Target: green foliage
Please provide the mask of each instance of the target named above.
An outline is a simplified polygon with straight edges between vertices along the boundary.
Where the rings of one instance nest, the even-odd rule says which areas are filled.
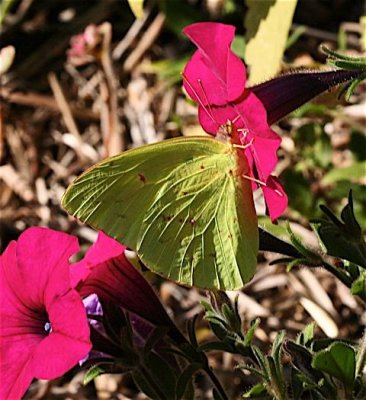
[[[356,182],[359,181],[365,177],[366,169],[366,161],[360,161],[362,162],[357,162],[348,167],[342,168],[334,169],[325,174],[322,180],[322,184],[327,185],[327,184],[336,183],[340,181],[345,180]]]
[[[159,0],[158,4],[160,8],[164,13],[166,17],[166,24],[173,32],[179,36],[182,36],[182,31],[184,27],[189,25],[195,22],[202,21],[210,19],[209,18],[205,11],[196,7],[189,2],[183,1]]]
[[[144,4],[144,0],[127,0],[130,7],[134,15],[137,19],[142,19],[144,16],[144,10],[143,8]]]
[[[100,375],[106,373],[106,370],[98,364],[95,364],[86,371],[84,376],[83,383],[85,385],[86,385]]]
[[[347,344],[340,342],[334,342],[327,348],[315,354],[313,358],[312,365],[316,369],[326,373],[336,378],[351,388],[352,388],[355,380],[356,356],[354,348]]]
[[[348,101],[356,87],[364,80],[366,79],[366,57],[355,57],[346,55],[332,50],[325,46],[320,47],[324,53],[328,56],[327,63],[333,67],[349,70],[357,70],[363,72],[358,78],[344,85],[340,92],[339,97],[345,94],[345,97]]]
[[[288,33],[290,28],[297,0],[264,0],[260,1],[252,0],[246,0],[248,10],[245,16],[246,38],[247,43],[245,57],[246,61],[250,67],[250,80],[251,84],[259,83],[275,75],[279,70],[282,58],[286,45]]]
[[[354,215],[353,206],[352,192],[349,193],[349,201],[342,211],[341,216],[341,221],[327,208],[324,206],[321,207],[323,211],[326,215],[327,219],[321,221],[318,230],[319,235],[327,250],[328,254],[338,257],[357,264],[366,269],[366,245],[361,228]]]

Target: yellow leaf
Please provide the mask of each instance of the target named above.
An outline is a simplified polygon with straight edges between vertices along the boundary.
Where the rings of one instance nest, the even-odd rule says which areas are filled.
[[[248,11],[245,18],[246,36],[247,45],[246,50],[245,59],[250,68],[250,83],[255,84],[261,82],[274,76],[280,69],[281,62],[297,1],[298,0],[246,0]]]
[[[144,12],[143,8],[144,0],[128,0],[128,2],[133,13],[137,19],[142,19],[144,16]]]

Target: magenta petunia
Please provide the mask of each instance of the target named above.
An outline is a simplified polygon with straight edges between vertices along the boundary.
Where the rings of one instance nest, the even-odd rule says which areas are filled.
[[[99,232],[97,241],[89,250],[82,261],[71,266],[71,279],[74,284],[83,298],[95,293],[102,302],[109,302],[119,306],[128,311],[147,321],[154,326],[160,326],[168,328],[170,336],[179,342],[185,340],[170,318],[150,284],[146,280],[142,275],[128,260],[125,254],[126,247],[122,245],[102,232]]]
[[[190,81],[191,85],[184,85],[191,98],[198,102],[202,101],[203,105],[224,105],[237,99],[242,93],[246,82],[245,67],[239,58],[229,49],[234,38],[235,27],[219,23],[208,22],[206,23],[195,23],[184,28],[183,31],[199,49],[193,56],[189,63],[185,67],[184,73]],[[201,80],[204,87],[204,94],[202,91]]]
[[[91,350],[90,333],[86,313],[80,295],[71,287],[69,271],[69,258],[79,250],[77,239],[66,234],[45,228],[35,227],[28,229],[21,234],[18,240],[10,243],[5,251],[0,257],[0,356],[1,360],[0,373],[0,399],[20,399],[29,386],[33,378],[53,379],[62,375],[78,363]]]
[[[283,213],[287,206],[287,197],[278,180],[271,175],[277,163],[277,152],[282,139],[268,126],[266,109],[256,95],[249,90],[245,90],[246,72],[244,64],[230,49],[234,36],[235,27],[224,24],[208,22],[210,23],[196,23],[185,28],[184,32],[196,45],[198,49],[187,64],[183,73],[184,87],[193,100],[198,103],[199,113],[199,120],[204,130],[213,135],[218,135],[229,122],[232,142],[246,146],[243,151],[250,167],[249,178],[253,178],[253,189],[257,189],[258,185],[262,188],[270,217],[273,221]]]

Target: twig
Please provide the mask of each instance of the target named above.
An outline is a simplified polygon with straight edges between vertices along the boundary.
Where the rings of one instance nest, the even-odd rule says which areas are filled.
[[[64,120],[66,126],[70,133],[79,138],[81,142],[81,136],[77,126],[73,117],[68,103],[63,92],[60,84],[55,74],[50,72],[48,76],[49,83],[55,98],[56,102],[58,105]]]
[[[106,100],[105,105],[102,109],[102,119],[101,119],[104,137],[105,148],[108,156],[114,155],[120,153],[124,147],[124,143],[122,133],[122,127],[118,117],[118,101],[117,96],[118,86],[118,82],[114,72],[111,56],[111,44],[112,28],[110,23],[104,23],[100,28],[103,33],[103,37],[101,57],[101,62],[106,81],[106,88],[103,88],[103,83],[100,84],[101,92],[104,89]]]
[[[81,160],[85,160],[85,155],[82,151],[82,139],[80,133],[73,117],[69,106],[61,87],[55,74],[50,72],[48,76],[49,83],[61,113],[63,117],[64,122],[68,130],[77,140],[79,145],[74,148]]]
[[[131,26],[127,33],[114,49],[112,55],[113,60],[119,60],[123,56],[127,49],[131,46],[133,42],[144,26],[147,20],[150,15],[150,11],[145,11],[144,18],[142,19],[136,19]]]
[[[140,41],[134,50],[129,56],[126,60],[123,66],[123,70],[126,72],[131,72],[138,62],[142,57],[146,51],[150,48],[156,39],[163,27],[165,22],[166,17],[163,13],[159,13],[155,18],[151,24],[142,37]]]
[[[0,90],[0,97],[11,103],[19,104],[21,105],[33,107],[43,107],[49,109],[53,111],[60,112],[60,108],[56,102],[52,97],[31,92],[14,91],[9,88],[3,87]],[[97,113],[87,109],[83,109],[75,107],[70,105],[69,107],[72,114],[75,118],[86,120],[99,121],[101,116]]]

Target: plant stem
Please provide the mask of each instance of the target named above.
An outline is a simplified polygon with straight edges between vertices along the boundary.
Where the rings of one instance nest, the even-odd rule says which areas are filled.
[[[329,272],[335,276],[343,283],[349,288],[351,288],[352,284],[352,279],[332,265],[330,264],[329,264],[323,260],[323,267]]]
[[[366,329],[361,340],[360,346],[358,352],[357,351],[356,371],[356,377],[359,375],[361,375],[366,362]]]
[[[215,374],[208,364],[208,362],[203,369],[210,378],[221,399],[224,400],[229,400],[229,398],[226,393],[220,382]]]

